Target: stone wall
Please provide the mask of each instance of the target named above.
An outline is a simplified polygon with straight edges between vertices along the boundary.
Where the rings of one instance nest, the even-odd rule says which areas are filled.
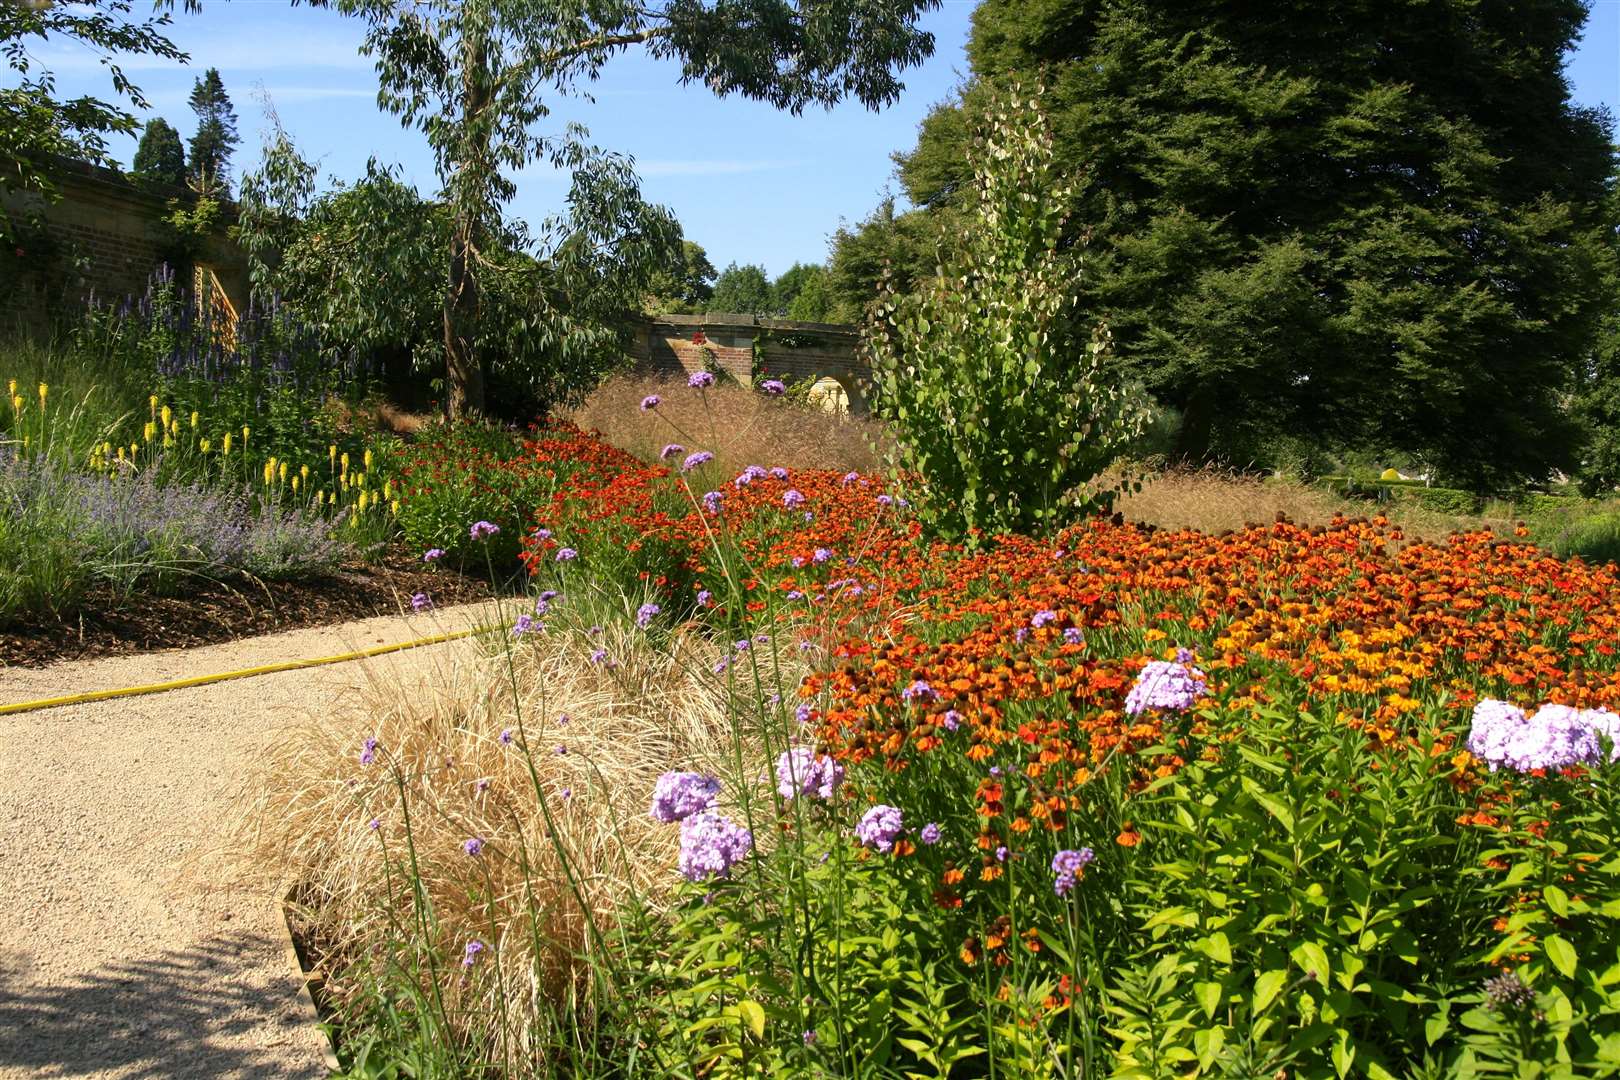
[[[650,316],[632,357],[640,367],[658,373],[685,374],[714,367],[747,386],[756,372],[756,344],[759,376],[779,378],[789,384],[832,379],[844,390],[851,413],[864,414],[867,408],[869,369],[857,356],[858,335],[855,326],[801,322],[748,315],[706,314]]]
[[[145,190],[115,171],[80,162],[63,162],[57,179],[59,198],[50,202],[35,194],[0,190],[0,203],[17,229],[18,241],[12,250],[0,253],[0,336],[18,332],[42,337],[75,317],[92,296],[108,303],[144,293],[155,270],[173,259],[174,243],[162,221],[171,198],[187,198],[189,193],[177,190]],[[245,259],[225,230],[232,215],[228,206],[219,230],[205,241],[195,264],[210,270],[237,311],[245,306],[248,287]]]

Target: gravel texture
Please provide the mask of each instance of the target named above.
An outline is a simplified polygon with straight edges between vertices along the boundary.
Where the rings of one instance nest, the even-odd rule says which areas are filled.
[[[360,661],[0,718],[0,1077],[83,1077],[316,1078],[327,1074],[321,1060],[322,1037],[312,1024],[291,968],[272,883],[253,879],[225,848],[248,760],[282,728],[379,678],[425,680],[450,650],[473,647],[462,640]],[[488,607],[469,605],[418,618],[389,616],[178,651],[59,664],[41,669],[0,668],[0,704],[161,681],[402,641],[472,625]]]

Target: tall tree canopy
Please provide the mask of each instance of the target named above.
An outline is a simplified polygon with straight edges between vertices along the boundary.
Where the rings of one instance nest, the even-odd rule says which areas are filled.
[[[190,142],[189,178],[196,190],[205,195],[228,193],[230,185],[230,159],[239,140],[236,115],[217,68],[210,67],[194,84],[189,103],[197,118],[197,128]]]
[[[677,65],[682,83],[700,82],[719,95],[741,94],[793,112],[852,96],[873,109],[891,102],[900,91],[899,72],[932,53],[932,36],[916,28],[916,17],[938,0],[722,0],[718,2],[614,0],[584,6],[564,0],[330,0],[332,5],[367,22],[366,50],[376,59],[382,105],[425,134],[434,152],[451,222],[444,308],[444,339],[451,413],[478,412],[483,406],[483,373],[479,355],[483,284],[502,272],[490,252],[509,231],[500,211],[516,190],[512,174],[537,159],[576,172],[573,257],[598,264],[642,257],[664,269],[679,262],[678,229],[657,228],[661,242],[649,242],[631,223],[653,224],[629,173],[585,145],[578,129],[542,135],[535,124],[548,115],[547,94],[570,95],[600,77],[609,59],[635,47]],[[597,252],[581,237],[606,231],[636,242]]]
[[[133,18],[131,0],[85,0],[72,4],[0,3],[0,54],[12,75],[0,89],[0,187],[53,194],[52,169],[59,156],[104,162],[108,135],[133,133],[139,125],[125,105],[146,109],[148,102],[123,72],[120,55],[147,55],[184,61],[185,57],[164,35],[168,17]],[[94,51],[107,71],[117,101],[110,102],[89,94],[63,100],[58,98],[53,72],[37,58],[34,50],[43,45],[59,47],[67,41]],[[0,235],[8,228],[5,215],[0,212]]]
[[[655,274],[644,306],[652,313],[696,313],[704,310],[713,292],[717,272],[702,246],[690,240],[683,240],[681,257],[678,265]]]
[[[707,305],[709,312],[743,314],[770,314],[776,310],[771,282],[763,267],[752,264],[740,265],[734,262],[721,271]]]
[[[184,186],[187,177],[184,153],[180,137],[176,129],[161,117],[155,117],[146,123],[137,149],[132,161],[131,174],[136,180],[174,187]]]
[[[925,119],[915,150],[899,156],[899,177],[917,212],[882,215],[839,238],[831,264],[840,295],[871,293],[883,258],[896,259],[900,276],[922,276],[936,259],[934,238],[964,204],[974,166],[970,131],[991,86],[1019,73],[1045,73],[1061,173],[1078,181],[1069,209],[1073,243],[1095,230],[1078,296],[1086,313],[1109,318],[1126,372],[1183,415],[1178,448],[1188,456],[1216,455],[1240,464],[1264,457],[1278,437],[1304,435],[1321,446],[1350,441],[1414,454],[1456,480],[1486,488],[1574,466],[1578,436],[1564,402],[1590,352],[1615,279],[1604,192],[1614,167],[1610,116],[1572,105],[1562,66],[1587,17],[1582,0],[1363,2],[1325,6],[1293,0],[1263,6],[1222,0],[986,0],[975,10],[969,52],[972,76],[959,98]]]

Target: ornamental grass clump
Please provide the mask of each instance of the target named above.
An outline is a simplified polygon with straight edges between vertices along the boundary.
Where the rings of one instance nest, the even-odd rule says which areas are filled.
[[[1105,327],[1086,328],[1073,304],[1078,261],[1067,252],[1065,210],[1071,191],[1054,164],[1050,128],[1035,96],[1016,89],[992,103],[977,142],[973,192],[958,244],[936,275],[905,296],[887,280],[863,330],[862,344],[872,363],[877,414],[891,426],[897,446],[893,462],[918,491],[911,497],[924,523],[939,534],[976,544],[978,535],[1049,528],[1110,505],[1116,491],[1088,486],[1140,434],[1146,415],[1141,399],[1104,373],[1110,338]]]

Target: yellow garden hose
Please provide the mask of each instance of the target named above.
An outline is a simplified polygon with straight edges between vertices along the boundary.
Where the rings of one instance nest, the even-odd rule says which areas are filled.
[[[477,633],[477,629],[468,629],[331,656],[279,662],[238,670],[125,688],[93,691],[27,702],[0,705],[0,716],[97,701],[164,692],[242,678],[302,669],[356,660],[465,638]]]

